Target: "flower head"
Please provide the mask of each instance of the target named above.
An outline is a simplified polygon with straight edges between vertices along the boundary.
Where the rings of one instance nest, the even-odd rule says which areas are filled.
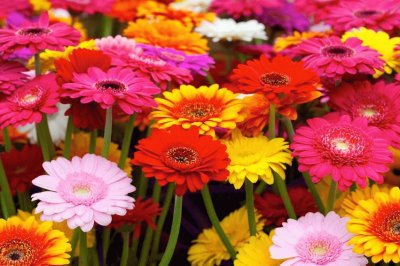
[[[22,72],[24,72],[28,70],[21,64],[17,62],[7,61],[0,60],[0,93],[5,94],[11,94],[16,88],[20,86],[26,81],[27,77],[28,76]]]
[[[309,171],[313,182],[316,183],[328,175],[332,176],[333,180],[338,182],[339,189],[343,191],[350,187],[354,182],[363,188],[367,185],[367,177],[379,184],[383,183],[383,175],[388,169],[387,164],[392,162],[392,156],[388,149],[389,143],[386,139],[383,139],[381,131],[377,127],[368,126],[368,121],[364,118],[355,118],[353,121],[349,116],[345,115],[340,116],[336,112],[323,117],[306,120],[308,125],[298,128],[294,137],[294,141],[291,145],[294,156],[298,156],[299,168],[301,172]]]
[[[368,261],[364,256],[353,253],[352,248],[348,243],[352,235],[346,229],[346,223],[349,218],[342,218],[332,211],[325,216],[320,213],[310,213],[296,220],[290,219],[284,223],[282,227],[276,229],[275,234],[272,239],[273,244],[270,248],[270,254],[273,259],[287,259],[282,265],[291,265],[295,264],[304,265],[343,265],[362,266],[366,265]]]
[[[68,265],[70,255],[67,253],[71,251],[71,246],[68,242],[68,240],[62,232],[57,230],[53,230],[51,222],[38,223],[32,215],[28,220],[23,220],[18,217],[12,217],[6,220],[0,218],[0,265]]]
[[[114,3],[111,10],[108,15],[112,17],[117,19],[122,22],[129,21],[134,21],[137,16],[138,6],[139,6],[146,2],[148,0],[114,0]]]
[[[211,3],[210,9],[220,15],[223,14],[227,14],[233,18],[238,19],[242,17],[246,17],[254,15],[261,15],[263,8],[269,8],[278,6],[282,3],[278,0],[245,0],[241,1],[233,0],[213,0]]]
[[[275,138],[270,140],[266,137],[262,135],[256,137],[248,138],[244,136],[237,130],[233,132],[231,140],[224,140],[223,142],[227,147],[227,151],[231,161],[227,169],[229,170],[230,174],[228,180],[237,189],[241,188],[246,178],[253,183],[257,182],[259,178],[268,184],[272,184],[274,181],[273,171],[277,173],[281,178],[285,179],[285,174],[286,164],[290,166],[292,160],[288,144],[281,138]]]
[[[41,219],[59,222],[67,220],[68,226],[72,229],[79,227],[85,232],[90,231],[93,227],[95,222],[103,226],[109,225],[112,219],[112,215],[125,215],[128,209],[133,209],[135,200],[127,194],[135,191],[135,187],[131,185],[131,179],[116,164],[96,155],[91,154],[87,154],[81,158],[76,156],[70,161],[62,157],[43,164],[43,167],[48,174],[39,176],[32,181],[34,185],[49,190],[42,192],[36,193],[32,195],[32,200],[39,200],[35,213],[42,213]]]
[[[110,12],[113,4],[115,0],[50,0],[52,5],[52,7],[57,8],[69,9],[76,12],[83,12],[89,14],[97,13],[102,13],[104,14]]]
[[[133,53],[133,54],[140,53],[142,49],[138,47],[136,43],[133,39],[129,39],[125,37],[118,35],[114,37],[110,36],[95,40],[95,44],[97,48],[106,54],[112,57],[116,57]]]
[[[142,166],[142,170],[147,178],[155,177],[160,187],[172,182],[176,183],[176,195],[183,195],[188,189],[191,193],[202,189],[204,185],[211,181],[225,181],[229,173],[225,168],[229,163],[226,147],[216,140],[209,136],[199,135],[199,129],[196,127],[192,127],[186,130],[178,126],[174,126],[166,130],[154,130],[151,136],[140,141],[134,154],[133,164]]]

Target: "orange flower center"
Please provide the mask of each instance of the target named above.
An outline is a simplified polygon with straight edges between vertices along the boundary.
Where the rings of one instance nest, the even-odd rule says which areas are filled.
[[[191,102],[186,102],[179,105],[175,108],[174,113],[178,116],[176,117],[181,117],[186,118],[192,121],[202,121],[206,120],[211,117],[212,117],[218,113],[218,107],[215,103],[203,101],[196,101],[198,100]]]
[[[176,169],[181,170],[190,169],[197,165],[199,162],[199,156],[198,152],[191,148],[183,146],[179,146],[177,147],[173,147],[169,149],[165,152],[164,159],[165,163],[169,166]]]
[[[286,75],[280,73],[274,72],[268,72],[270,73],[265,73],[260,76],[260,82],[264,85],[275,87],[280,87],[285,86],[289,84],[290,78]]]
[[[375,235],[383,241],[388,242],[393,242],[398,243],[400,240],[400,203],[391,203],[384,205],[380,206],[379,210],[375,213],[371,220],[369,227],[369,230]]]
[[[12,240],[5,243],[0,246],[0,265],[16,266],[19,265],[31,265],[33,262],[33,252],[31,246],[25,242],[18,240]]]

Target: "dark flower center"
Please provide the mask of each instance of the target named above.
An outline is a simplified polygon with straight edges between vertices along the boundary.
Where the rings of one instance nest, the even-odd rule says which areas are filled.
[[[31,265],[32,261],[34,257],[34,252],[29,244],[19,240],[11,240],[11,241],[4,243],[0,246],[0,264],[3,265],[17,266],[18,265]]]
[[[179,146],[177,147],[173,147],[167,150],[165,154],[165,163],[171,167],[182,170],[183,169],[187,169],[192,168],[199,163],[199,156],[198,152],[191,148],[183,146]]]
[[[49,29],[45,28],[28,28],[24,29],[21,29],[17,31],[17,34],[24,36],[39,36],[47,34],[51,32]]]
[[[103,91],[110,90],[117,93],[123,92],[127,89],[124,83],[121,82],[116,80],[104,80],[96,83],[95,86],[97,89]]]
[[[363,18],[370,17],[370,16],[378,14],[380,12],[373,10],[361,10],[357,11],[353,14],[358,18]]]
[[[351,57],[354,53],[354,51],[348,47],[343,45],[338,45],[334,46],[329,46],[322,49],[322,54],[329,57],[336,58],[340,58]]]
[[[285,86],[289,84],[290,78],[286,75],[279,73],[275,72],[271,72],[269,73],[265,73],[260,76],[260,82],[264,85],[275,87],[280,87]]]
[[[394,242],[398,243],[400,240],[400,205],[397,203],[393,203],[389,204],[381,205],[379,209],[371,219],[371,223],[368,229],[379,238],[387,242]]]
[[[12,251],[12,252],[8,254],[8,258],[11,260],[15,261],[20,260],[23,256],[23,254],[21,252],[17,251]]]

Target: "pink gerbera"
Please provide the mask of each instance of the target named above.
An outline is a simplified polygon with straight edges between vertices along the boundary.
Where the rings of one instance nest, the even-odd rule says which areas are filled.
[[[28,71],[23,65],[17,62],[7,61],[0,60],[0,93],[7,94],[11,94],[16,88],[20,86],[26,81],[27,75],[22,72]]]
[[[391,141],[391,145],[398,149],[400,148],[400,105],[398,104],[400,101],[400,86],[393,83],[387,84],[383,81],[372,84],[366,80],[352,83],[345,83],[331,92],[330,95],[330,102],[331,107],[346,114],[350,115],[353,119],[359,117],[365,117],[368,121],[370,125],[377,127],[382,130],[385,138]]]
[[[63,51],[65,46],[74,46],[78,44],[81,36],[77,30],[64,23],[59,23],[49,24],[49,17],[47,12],[42,14],[37,22],[32,22],[28,20],[24,21],[20,26],[10,28],[0,29],[0,53],[10,54],[17,50],[28,48],[33,53],[37,53],[46,49],[59,51]]]
[[[308,16],[314,16],[315,21],[317,22],[321,21],[321,18],[325,17],[325,15],[331,12],[331,8],[337,5],[340,1],[341,0],[295,0],[294,3],[295,8],[300,12]]]
[[[134,39],[129,39],[125,37],[118,35],[115,37],[110,36],[95,40],[96,47],[103,52],[108,55],[112,57],[112,58],[121,56],[123,55],[140,53],[142,52],[142,48],[138,47],[135,42]]]
[[[113,162],[109,161],[103,157],[92,154],[86,154],[81,158],[76,156],[70,161],[62,157],[52,161],[43,163],[43,167],[47,173],[34,179],[32,183],[37,186],[50,191],[36,193],[32,195],[32,201],[39,200],[35,213],[42,213],[41,218],[43,220],[59,222],[67,220],[68,226],[72,229],[79,227],[85,232],[90,231],[93,227],[95,222],[103,226],[109,225],[112,220],[112,215],[125,215],[128,209],[133,209],[134,205],[134,199],[127,195],[136,189],[131,183],[132,180]]]
[[[337,33],[341,33],[355,28],[364,27],[375,30],[382,30],[387,32],[391,32],[400,26],[400,2],[397,0],[387,0],[383,1],[369,0],[358,1],[352,0],[354,1],[341,1],[337,5],[332,7],[322,18],[328,24],[332,26]]]
[[[367,184],[367,178],[371,179],[379,184],[383,183],[383,174],[389,170],[387,164],[392,162],[392,155],[388,148],[390,144],[388,140],[384,139],[381,130],[375,127],[368,126],[368,120],[362,117],[356,118],[353,120],[347,115],[340,116],[338,113],[332,113],[320,118],[315,118],[307,120],[308,126],[303,126],[297,130],[291,148],[294,150],[293,155],[298,157],[299,167],[299,171],[304,172],[309,171],[313,182],[316,183],[325,177],[332,176],[333,180],[337,182],[340,190],[344,191],[351,186],[354,182],[364,188]]]
[[[58,111],[56,104],[59,102],[59,87],[55,79],[56,75],[54,74],[46,74],[29,81],[25,84],[14,91],[13,93],[0,103],[0,129],[11,125],[15,127],[31,123],[39,123],[42,119],[43,114],[52,114]]]
[[[121,69],[111,68],[106,72],[99,68],[95,67],[90,67],[86,73],[74,73],[72,83],[65,83],[62,87],[63,89],[61,97],[80,98],[80,102],[84,104],[92,102],[98,102],[103,109],[107,109],[116,104],[121,110],[127,114],[131,114],[135,112],[141,112],[143,106],[148,106],[153,107],[157,105],[152,96],[160,93],[160,89],[153,83],[146,78],[140,77],[136,73],[129,69]]]
[[[218,14],[226,14],[236,19],[243,17],[251,16],[256,15],[260,15],[263,11],[264,8],[268,8],[280,6],[281,2],[278,0],[213,0],[211,4],[210,9]]]
[[[110,12],[115,1],[116,0],[50,0],[51,3],[53,8],[58,8],[69,9],[73,11],[79,12],[83,12],[89,14],[97,13],[102,13],[104,14]]]
[[[4,0],[0,1],[0,19],[6,18],[10,13],[16,12],[25,14],[29,14],[32,10],[31,4],[30,4],[29,0],[15,0],[11,1]]]
[[[310,39],[303,42],[297,47],[293,49],[294,53],[302,57],[306,67],[314,69],[322,78],[331,78],[337,80],[347,76],[353,76],[357,74],[374,74],[376,69],[381,70],[384,63],[380,58],[380,55],[377,51],[365,46],[361,46],[361,40],[354,38],[350,38],[343,42],[336,36]]]
[[[273,244],[270,248],[271,259],[285,259],[281,266],[291,266],[295,265],[302,266],[315,266],[319,265],[332,266],[346,265],[350,266],[365,266],[369,261],[362,255],[357,254],[352,251],[352,247],[347,243],[353,235],[347,231],[346,224],[349,218],[342,218],[334,212],[330,212],[325,216],[320,213],[308,213],[297,220],[291,219],[284,223],[282,227],[276,229],[272,240]]]

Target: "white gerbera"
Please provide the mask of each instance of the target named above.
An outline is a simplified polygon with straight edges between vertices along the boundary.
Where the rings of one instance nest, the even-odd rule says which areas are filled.
[[[212,39],[212,41],[217,42],[221,40],[232,41],[245,41],[249,42],[255,39],[267,40],[267,36],[265,30],[265,26],[257,21],[255,20],[251,20],[243,22],[237,22],[232,19],[217,19],[212,22],[204,21],[194,30],[201,34]]]
[[[207,12],[208,9],[212,1],[213,0],[182,0],[184,1],[174,2],[169,5],[174,9],[179,10],[183,10],[190,11],[196,13],[202,13]]]

